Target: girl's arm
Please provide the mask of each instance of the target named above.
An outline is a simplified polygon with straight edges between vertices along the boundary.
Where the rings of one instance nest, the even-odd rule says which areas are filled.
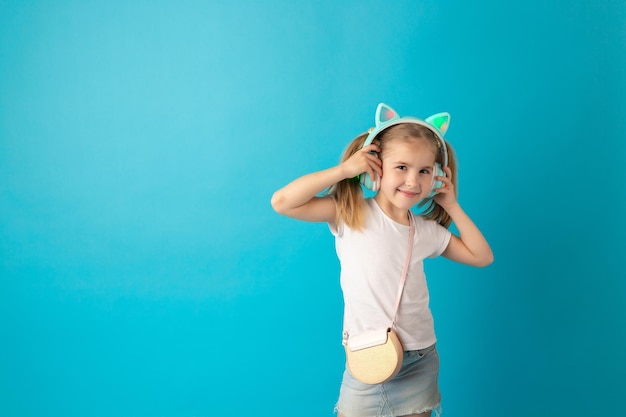
[[[377,152],[381,150],[375,145],[368,145],[357,152],[348,159],[337,166],[305,175],[296,179],[274,193],[271,200],[271,204],[275,211],[286,216],[307,221],[335,223],[336,209],[335,202],[329,197],[316,197],[321,192],[344,179],[354,177],[364,172],[382,175],[381,161],[376,157],[368,152]]]
[[[486,266],[492,263],[494,259],[492,251],[488,243],[478,228],[464,211],[458,203],[455,206],[446,208],[446,212],[450,215],[459,232],[459,236],[452,235],[449,243],[446,249],[443,253],[444,257],[461,263],[473,266],[482,267]]]
[[[482,233],[467,214],[463,210],[456,199],[453,186],[450,180],[451,172],[449,168],[445,167],[447,177],[436,177],[445,183],[444,188],[439,189],[435,201],[443,207],[450,216],[455,224],[459,232],[459,236],[452,235],[449,243],[442,256],[455,261],[472,266],[483,267],[493,263],[494,257],[491,248]]]

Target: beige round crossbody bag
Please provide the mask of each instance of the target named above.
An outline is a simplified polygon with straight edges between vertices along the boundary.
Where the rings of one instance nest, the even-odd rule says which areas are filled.
[[[350,336],[344,328],[343,343],[345,348],[347,365],[350,372],[357,380],[367,384],[379,384],[389,381],[400,371],[402,364],[404,349],[401,341],[395,329],[399,307],[411,257],[413,243],[414,227],[412,215],[409,215],[410,228],[409,233],[409,244],[398,293],[393,321],[389,327],[366,332],[355,336]]]

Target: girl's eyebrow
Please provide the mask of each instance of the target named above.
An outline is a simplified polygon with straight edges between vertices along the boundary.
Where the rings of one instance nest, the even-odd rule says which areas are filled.
[[[395,161],[394,160],[393,165],[399,165],[412,166],[412,164],[402,161]],[[432,169],[432,166],[430,165],[425,165],[420,168],[421,169]]]
[[[404,160],[397,160],[393,162],[393,164],[404,165],[412,165],[411,163],[403,161]]]

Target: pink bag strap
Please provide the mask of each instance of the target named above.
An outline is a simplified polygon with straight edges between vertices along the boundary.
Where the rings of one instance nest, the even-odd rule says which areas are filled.
[[[407,254],[403,269],[395,307],[394,318],[391,327],[395,329],[400,304],[402,296],[411,259],[414,237],[415,229],[413,217],[413,213],[409,212],[409,236]],[[343,344],[345,345],[347,344],[348,334],[345,328],[345,316],[344,319]]]
[[[395,328],[397,320],[397,317],[402,296],[411,259],[414,237],[414,224],[413,217],[412,213],[409,213],[409,222],[410,226],[409,235],[407,254],[402,273],[401,280],[398,292],[395,310],[394,317],[392,324],[392,328]]]

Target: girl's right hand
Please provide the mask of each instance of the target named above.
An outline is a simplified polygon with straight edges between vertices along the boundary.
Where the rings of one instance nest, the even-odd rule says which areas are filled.
[[[336,204],[333,198],[326,196],[318,197],[319,193],[346,178],[354,178],[365,172],[369,173],[373,177],[377,174],[382,176],[382,163],[375,153],[381,151],[377,145],[368,145],[357,152],[343,162],[330,168],[305,175],[294,180],[274,193],[271,202],[273,208],[278,213],[301,220],[333,223],[336,219]]]
[[[378,154],[381,150],[377,145],[371,144],[364,147],[355,153],[348,159],[341,164],[343,170],[346,178],[353,178],[367,172],[371,178],[375,178],[377,175],[382,178],[382,161],[378,158]]]

